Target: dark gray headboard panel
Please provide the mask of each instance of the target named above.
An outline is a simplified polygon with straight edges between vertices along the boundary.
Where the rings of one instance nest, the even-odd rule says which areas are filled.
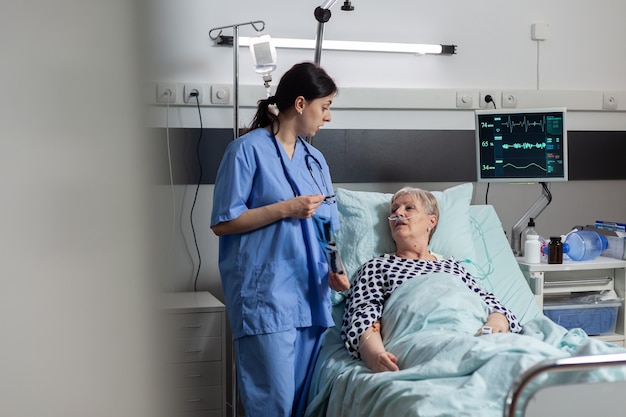
[[[475,180],[475,157],[473,131],[393,130],[323,130],[313,140],[313,144],[324,153],[331,170],[334,182],[455,182]]]
[[[584,131],[568,131],[569,179],[574,180],[603,180],[626,179],[626,131],[606,131],[602,132]]]
[[[334,183],[384,182],[476,182],[474,139],[474,130],[343,130],[323,129],[313,139],[313,145],[322,151],[328,161]],[[226,147],[233,139],[232,129],[210,129],[185,128],[169,130],[175,184],[214,183],[218,165]],[[606,132],[570,131],[568,148],[570,163],[569,180],[626,180],[626,131]],[[168,168],[165,129],[152,129],[151,133],[160,149],[159,157],[162,161],[159,166]],[[169,183],[169,171],[164,171],[158,180],[162,183]]]

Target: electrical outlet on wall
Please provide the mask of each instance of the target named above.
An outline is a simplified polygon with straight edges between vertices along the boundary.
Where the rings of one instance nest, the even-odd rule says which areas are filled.
[[[605,92],[603,95],[603,100],[602,109],[605,110],[616,110],[618,106],[618,102],[617,95],[616,93]]]
[[[176,84],[172,83],[161,83],[157,85],[156,100],[159,103],[167,103],[172,104],[176,102]]]
[[[491,90],[481,90],[479,93],[479,107],[483,109],[492,108],[496,108],[495,104],[496,96],[496,92]]]
[[[517,107],[518,103],[518,99],[517,95],[513,92],[509,92],[503,91],[502,93],[501,102],[501,106],[504,108],[513,108]]]
[[[203,101],[204,94],[204,89],[202,85],[198,84],[184,84],[183,89],[183,102],[193,104],[199,103],[200,105]],[[197,96],[197,102],[195,101]]]
[[[229,85],[217,84],[213,84],[211,87],[211,104],[230,104],[230,98],[231,94]]]
[[[457,91],[456,96],[456,108],[474,108],[474,98],[475,92],[469,91]]]

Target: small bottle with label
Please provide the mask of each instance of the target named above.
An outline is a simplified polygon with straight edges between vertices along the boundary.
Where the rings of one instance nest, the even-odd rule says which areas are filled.
[[[563,264],[563,244],[560,236],[550,237],[550,242],[548,246],[548,264]]]
[[[526,236],[526,240],[524,244],[525,262],[535,264],[541,262],[541,247],[542,245],[539,239],[539,236],[535,234],[531,234]]]

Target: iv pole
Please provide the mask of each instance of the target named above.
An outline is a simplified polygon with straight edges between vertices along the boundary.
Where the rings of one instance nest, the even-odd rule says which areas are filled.
[[[315,42],[314,63],[319,66],[321,61],[322,45],[324,34],[324,24],[329,21],[331,17],[331,8],[333,7],[337,0],[326,0],[322,5],[317,7],[314,12],[314,15],[318,23]],[[354,8],[349,0],[345,0],[340,10],[349,11],[353,11]],[[307,143],[312,144],[312,137],[307,136],[305,139]]]
[[[233,48],[233,124],[234,122],[233,131],[234,135],[233,139],[237,139],[239,135],[239,26],[251,25],[258,33],[265,29],[265,21],[260,21],[255,21],[219,27],[211,29],[209,33],[209,37],[220,45],[224,44],[227,45],[232,44]],[[233,28],[233,35],[231,39],[222,35],[223,29],[228,29]],[[213,33],[217,31],[219,31],[216,36]]]
[[[234,140],[239,136],[239,27],[248,25],[252,26],[258,33],[265,29],[265,22],[259,20],[213,28],[209,32],[209,37],[220,45],[233,46],[233,118],[234,126],[233,128]],[[331,14],[330,9],[338,0],[326,0],[322,5],[316,8],[314,14],[318,23],[314,61],[318,65],[320,64],[324,29],[324,24],[329,21]],[[344,4],[340,8],[345,11],[352,11],[354,8],[349,0],[344,0]],[[222,30],[233,28],[233,37],[222,36]],[[310,144],[310,138],[306,139]]]
[[[315,9],[314,15],[318,23],[315,48],[314,59],[315,64],[319,65],[321,60],[322,44],[324,33],[324,24],[329,21],[331,17],[331,13],[330,9],[333,7],[337,0],[326,0],[323,4]],[[341,6],[341,10],[346,11],[353,11],[354,9],[349,0],[345,0],[343,5]]]
[[[330,0],[317,7],[314,12],[314,16],[318,22],[314,55],[314,61],[318,66],[321,61],[322,44],[324,33],[324,24],[330,20],[331,14],[330,8],[332,7],[337,0]]]
[[[265,29],[265,21],[253,21],[249,22],[225,26],[211,29],[209,33],[209,37],[221,45],[228,45],[232,44],[233,48],[233,124],[233,140],[237,139],[239,135],[239,26],[251,25],[258,33]],[[239,399],[237,384],[236,377],[237,379],[234,342],[231,352],[232,367],[231,372],[231,382],[231,411],[233,417],[237,417],[238,413]],[[222,36],[222,30],[232,28],[233,32],[232,41],[228,37]],[[213,33],[217,31],[220,31],[215,35]]]

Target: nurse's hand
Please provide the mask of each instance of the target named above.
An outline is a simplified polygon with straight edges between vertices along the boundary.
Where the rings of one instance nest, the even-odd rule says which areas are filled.
[[[303,218],[311,218],[315,213],[317,208],[321,205],[324,200],[324,195],[306,195],[302,196],[295,197],[286,201],[288,204],[287,213],[286,217]]]
[[[329,285],[332,290],[339,292],[347,291],[350,287],[350,283],[348,278],[346,274],[339,274],[331,271],[329,274]]]
[[[301,196],[244,211],[240,216],[232,220],[219,223],[211,228],[214,233],[218,236],[240,233],[244,233],[256,230],[267,225],[286,218],[308,218],[312,217],[318,207],[324,200],[324,195],[308,195],[306,196]]]

